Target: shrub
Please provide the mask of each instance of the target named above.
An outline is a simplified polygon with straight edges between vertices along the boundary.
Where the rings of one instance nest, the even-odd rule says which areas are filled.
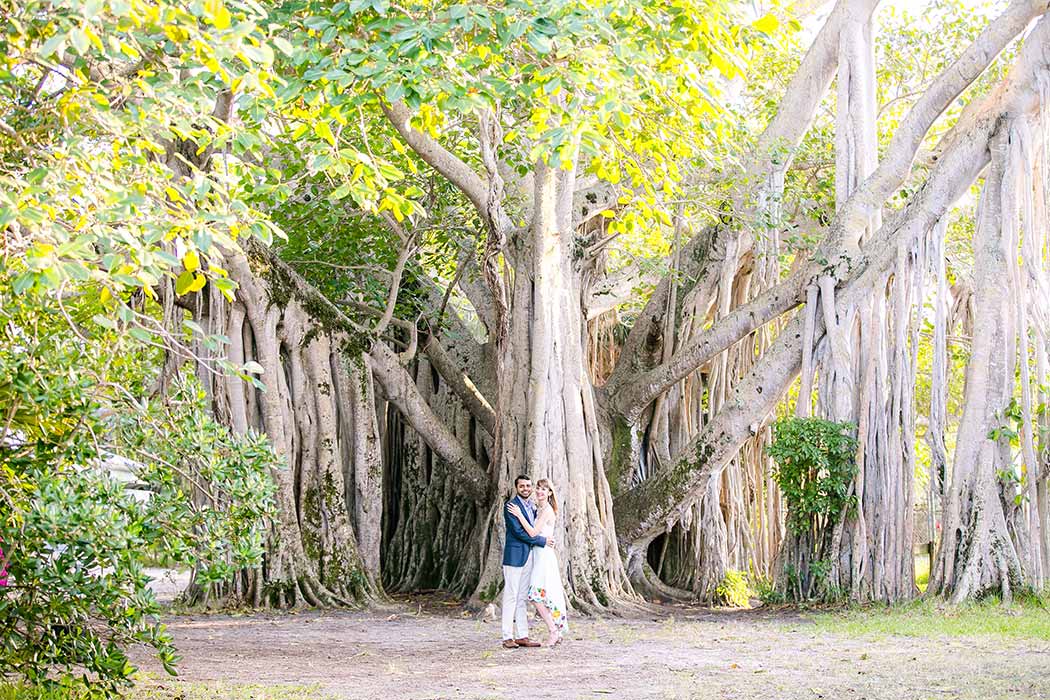
[[[784,604],[785,597],[782,591],[778,590],[773,579],[762,576],[752,576],[751,582],[755,595],[764,603],[774,605]]]
[[[726,575],[716,589],[716,597],[719,602],[729,606],[746,608],[750,606],[750,592],[747,575],[743,572],[735,570],[727,570]]]
[[[787,418],[777,422],[774,427],[774,439],[767,449],[776,464],[773,474],[787,504],[787,521],[789,536],[784,545],[782,587],[784,594],[797,600],[817,596],[827,598],[839,596],[831,580],[831,538],[835,525],[856,506],[856,497],[851,489],[856,473],[855,455],[857,447],[854,424],[847,422],[839,423],[816,418]]]
[[[857,444],[854,434],[855,425],[848,422],[839,423],[816,418],[788,418],[777,421],[774,427],[774,438],[767,450],[776,463],[773,476],[788,504],[787,524],[795,533],[837,522],[838,517],[857,503],[850,490],[856,471],[855,459]]]
[[[5,421],[0,427],[0,538],[7,562],[9,585],[0,588],[0,667],[34,685],[71,686],[74,682],[94,693],[111,693],[130,683],[129,644],[149,645],[170,672],[177,659],[170,637],[158,621],[159,607],[149,588],[143,564],[147,557],[164,557],[196,568],[203,578],[228,576],[234,569],[259,562],[273,491],[270,470],[277,462],[265,439],[256,435],[234,436],[207,416],[204,394],[196,380],[178,381],[165,402],[141,399],[156,363],[147,351],[115,330],[74,331],[65,318],[92,314],[91,304],[70,299],[62,314],[30,297],[12,295],[0,277],[0,401]],[[147,502],[139,502],[102,467],[116,453],[135,458],[137,475],[155,492]]]

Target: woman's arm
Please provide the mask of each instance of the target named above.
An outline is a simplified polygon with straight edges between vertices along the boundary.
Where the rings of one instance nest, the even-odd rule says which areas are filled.
[[[518,520],[522,527],[528,534],[531,537],[535,537],[540,534],[540,529],[529,524],[527,519],[517,505],[513,503],[509,503],[507,506],[507,510]]]
[[[544,547],[549,545],[546,538],[541,535],[531,536],[523,529],[519,521],[508,510],[504,510],[504,518],[508,539],[513,538],[531,546]]]

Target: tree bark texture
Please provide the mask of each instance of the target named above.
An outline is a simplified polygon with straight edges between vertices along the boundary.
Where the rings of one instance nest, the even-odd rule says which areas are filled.
[[[233,303],[211,288],[197,320],[209,332],[223,334],[231,340],[226,352],[233,363],[258,362],[266,389],[261,391],[237,377],[199,370],[217,415],[237,431],[256,430],[266,434],[286,467],[275,471],[277,518],[272,524],[262,568],[240,573],[228,584],[193,591],[199,602],[219,596],[256,605],[275,606],[355,604],[381,594],[379,582],[382,458],[372,380],[367,361],[357,340],[328,322],[316,299],[301,295],[284,270],[266,253],[230,254],[225,262],[231,278],[239,284]]]

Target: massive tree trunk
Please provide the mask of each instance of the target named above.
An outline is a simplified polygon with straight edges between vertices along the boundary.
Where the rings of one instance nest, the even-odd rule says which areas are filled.
[[[974,240],[975,254],[976,332],[967,371],[964,413],[960,427],[945,507],[943,539],[931,577],[930,590],[948,596],[955,602],[996,589],[1007,599],[1024,578],[1018,554],[1009,533],[1004,499],[1012,496],[998,477],[1010,452],[1008,439],[993,436],[1012,394],[1014,379],[1009,335],[1014,331],[1009,325],[1006,290],[1002,282],[1009,277],[1008,258],[1017,254],[1008,245],[1002,220],[1015,212],[1003,212],[1004,174],[1007,146],[1007,129],[1001,128],[991,147],[991,165],[985,179]]]
[[[187,308],[208,335],[228,338],[229,346],[220,350],[213,341],[195,337],[195,366],[217,417],[237,433],[252,430],[265,433],[285,466],[274,471],[276,514],[269,531],[262,566],[235,573],[231,580],[217,583],[192,582],[183,599],[192,604],[242,604],[274,606],[357,604],[382,593],[379,584],[382,462],[372,380],[360,340],[328,322],[319,294],[304,294],[288,269],[260,247],[249,242],[247,252],[230,251],[219,261],[239,287],[230,301],[211,283],[198,295],[178,300],[170,280],[160,286],[165,325],[181,330],[173,312],[177,303]],[[168,145],[167,164],[178,177],[190,177],[194,168],[208,169],[213,149],[186,140]],[[222,366],[224,360],[234,367],[257,362],[265,389],[258,389]],[[222,92],[211,115],[225,122],[235,117],[234,93]],[[161,391],[184,353],[169,351],[158,386]]]
[[[391,404],[384,407],[384,513],[383,580],[386,591],[413,591],[437,589],[464,596],[477,589],[488,530],[489,504],[470,497],[463,487],[462,479],[446,458],[433,448],[409,425],[396,407]],[[415,386],[422,397],[457,439],[468,448],[470,455],[487,474],[490,468],[491,439],[477,418],[463,407],[443,374],[438,371],[428,356],[418,356],[412,364]],[[470,353],[459,359],[467,364],[484,359]],[[495,591],[489,589],[482,597],[486,602],[494,597]],[[460,342],[457,347],[462,349],[467,343]]]
[[[256,388],[233,374],[214,374],[201,363],[199,371],[218,416],[239,432],[255,430],[265,433],[286,465],[275,472],[277,516],[271,527],[263,564],[259,569],[241,572],[225,584],[192,587],[189,600],[203,603],[220,598],[252,604],[274,606],[354,604],[380,594],[379,567],[382,459],[371,376],[360,340],[331,322],[318,298],[303,294],[285,267],[254,245],[247,254],[231,253],[225,262],[231,278],[239,285],[232,303],[211,287],[206,290],[208,303],[198,305],[197,320],[206,331],[225,335],[231,342],[224,352],[235,366],[256,361],[265,390]],[[209,351],[201,346],[200,357],[207,358]]]
[[[675,255],[673,266],[677,273],[662,280],[633,326],[618,364],[601,394],[614,417],[610,458],[617,496],[644,488],[647,480],[665,479],[695,444],[706,420],[717,421],[730,411],[735,382],[749,373],[756,355],[766,347],[774,331],[762,326],[796,304],[797,282],[779,286],[780,203],[785,174],[834,76],[840,31],[847,18],[847,3],[838,3],[789,85],[776,115],[756,141],[733,201],[740,218],[728,218],[692,236]],[[733,560],[737,566],[750,559],[753,570],[769,574],[782,531],[781,515],[772,491],[763,448],[769,433],[761,428],[766,412],[755,412],[754,440],[726,477],[727,491],[707,487],[693,491],[663,522],[668,537],[675,541],[670,552],[686,552],[703,570],[699,576],[676,576],[679,586],[690,580],[693,594],[707,599]],[[631,580],[654,594],[664,592],[646,561],[656,532],[634,542],[626,542]],[[763,543],[763,558],[755,558],[746,537],[739,537],[735,555],[722,541],[720,530],[740,532],[741,502],[759,525],[754,538]],[[658,472],[642,452],[643,436],[656,437],[663,468]],[[724,497],[730,522],[714,523]],[[679,439],[662,444],[662,435],[672,423]],[[625,506],[627,510],[658,508],[655,501]],[[742,271],[754,280],[734,287],[734,281]],[[685,515],[696,531],[674,526]],[[706,408],[700,401],[706,387],[709,398]],[[716,317],[713,326],[707,327],[709,313]],[[705,533],[705,524],[718,529]]]
[[[496,146],[501,138],[498,119],[489,114],[481,117],[481,149],[488,176],[486,181],[428,135],[412,127],[406,106],[397,103],[386,108],[387,118],[417,154],[464,192],[488,226],[487,251],[479,266],[483,280],[467,294],[485,322],[494,348],[491,375],[496,378],[493,420],[486,427],[493,432],[492,463],[488,471],[488,492],[480,504],[484,509],[485,533],[477,538],[481,553],[480,574],[471,600],[475,603],[492,598],[502,581],[503,501],[511,494],[514,477],[519,473],[552,479],[561,507],[555,537],[568,583],[570,602],[579,609],[601,609],[632,597],[623,569],[612,520],[612,499],[604,468],[600,429],[602,422],[589,373],[583,271],[575,253],[577,212],[575,168],[558,168],[539,159],[532,169],[525,228],[516,229],[502,209],[503,182],[496,161]]]
[[[1041,147],[1045,164],[1047,84],[1050,79],[1050,32],[1045,17],[1029,36],[1013,73],[1027,74],[1029,82],[1011,92],[1011,108],[996,120],[988,149],[991,164],[985,178],[975,236],[974,298],[976,303],[973,342],[967,370],[964,415],[960,424],[954,462],[947,475],[942,542],[930,577],[930,592],[944,595],[956,602],[994,590],[1008,600],[1019,585],[1038,585],[1045,556],[1045,507],[1039,493],[1045,478],[1034,444],[1028,345],[1032,341],[1027,312],[1032,309],[1023,298],[1028,283],[1041,290],[1034,298],[1047,298],[1045,252],[1032,244],[1046,240],[1039,209],[1045,212],[1046,194],[1045,172],[1035,165]],[[1015,464],[1010,451],[1008,417],[1018,373],[1021,380],[1021,436],[1024,473]],[[1037,371],[1046,371],[1038,365],[1040,348],[1045,348],[1045,312],[1035,312]],[[1033,140],[1029,126],[1033,113],[1041,127]],[[1023,258],[1026,273],[1023,285],[1018,260]]]
[[[633,559],[644,557],[645,547],[680,514],[681,504],[691,502],[734,455],[743,441],[759,429],[801,365],[803,321],[797,317],[782,330],[770,350],[732,393],[726,406],[685,449],[672,467],[618,497],[616,505],[617,528]],[[1047,64],[1042,39],[1050,25],[1044,20],[1036,29],[1005,85],[987,100],[966,112],[945,140],[945,146],[929,179],[905,208],[885,222],[860,255],[851,259],[836,300],[847,308],[866,295],[897,259],[900,242],[908,245],[944,216],[949,206],[961,196],[983,165],[982,154],[1002,110],[1028,110],[1035,97],[1031,88],[1035,76]],[[920,103],[901,127],[886,152],[890,155],[842,209],[832,230],[851,229],[851,225],[863,225],[866,201],[877,202],[903,178],[917,143],[910,134],[935,117],[931,104]],[[959,59],[968,66],[971,60],[990,61],[986,48],[1009,40],[998,23]],[[961,72],[948,70],[940,79],[950,84],[959,78]],[[1021,13],[1010,20],[1022,28],[1030,15]],[[814,319],[816,339],[823,335],[822,318]],[[946,101],[949,95],[939,88],[932,91]],[[963,75],[972,80],[975,74],[971,65]],[[942,110],[947,102],[936,103]],[[1030,6],[1021,10],[1032,13]]]
[[[895,601],[910,597],[914,591],[911,549],[912,532],[913,414],[914,355],[917,351],[917,320],[911,309],[922,302],[923,246],[917,241],[901,241],[892,272],[877,280],[871,294],[854,305],[836,304],[834,280],[824,275],[818,282],[820,311],[827,331],[824,341],[814,352],[818,377],[817,412],[824,419],[855,422],[858,431],[857,474],[851,489],[857,500],[858,508],[834,525],[831,549],[826,554],[827,579],[821,583],[825,594],[837,596],[849,594],[853,599]],[[840,210],[878,166],[873,25],[859,1],[843,27],[840,49],[836,130],[836,203]],[[863,224],[843,237],[846,250],[860,250],[881,226],[881,210],[875,209]],[[798,399],[808,404],[810,397],[806,394]]]
[[[552,480],[561,508],[556,526],[556,540],[572,606],[586,610],[602,609],[632,596],[622,565],[612,520],[612,498],[604,467],[599,426],[604,417],[598,414],[586,353],[588,338],[580,270],[574,255],[573,198],[575,191],[575,170],[558,169],[538,161],[533,172],[534,200],[532,219],[528,232],[512,241],[514,265],[506,341],[502,346],[502,380],[498,408],[500,415],[497,463],[497,498],[489,517],[492,534],[478,594],[493,590],[502,575],[500,567],[503,536],[503,500],[510,495],[516,474]]]
[[[644,589],[654,582],[653,573],[666,584],[702,601],[715,601],[717,588],[730,570],[742,571],[766,578],[772,575],[774,561],[783,536],[783,521],[777,489],[771,478],[770,460],[765,451],[771,432],[767,427],[746,442],[718,479],[714,479],[700,498],[683,510],[681,520],[651,543],[647,558],[652,570],[642,568],[646,578],[635,582]],[[772,339],[773,329],[761,329],[731,347],[655,401],[643,432],[647,471],[635,470],[638,482],[670,465],[675,455],[723,408],[730,389],[747,374]],[[768,229],[756,237],[757,254],[750,253],[739,262],[734,258],[724,258],[714,303],[691,290],[680,309],[675,304],[677,290],[672,289],[668,317],[663,337],[675,340],[674,349],[680,349],[714,317],[715,322],[726,315],[729,309],[751,299],[777,283],[779,276],[777,245],[779,217],[774,205],[765,211]],[[665,339],[664,360],[670,355],[671,343]],[[657,583],[653,595],[668,595]],[[766,201],[771,204],[779,199],[771,192]]]

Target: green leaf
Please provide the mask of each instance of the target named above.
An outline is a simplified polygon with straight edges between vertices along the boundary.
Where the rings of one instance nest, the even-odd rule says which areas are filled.
[[[16,295],[20,295],[28,289],[32,287],[36,279],[36,275],[31,272],[26,272],[16,278],[13,284],[13,290]]]
[[[397,81],[387,86],[384,95],[387,101],[391,103],[399,102],[405,93],[405,89],[403,85]]]
[[[143,342],[150,342],[154,340],[154,335],[150,331],[138,326],[133,326],[126,331],[132,337]]]
[[[211,282],[224,296],[227,300],[232,302],[235,298],[234,293],[237,288],[237,283],[228,278],[222,277],[212,278]]]
[[[289,57],[293,57],[295,52],[291,43],[286,39],[282,37],[274,37],[272,40],[275,46],[284,54]]]
[[[39,50],[40,57],[46,59],[57,53],[61,54],[65,46],[66,36],[63,32],[59,31],[50,37],[44,43]]]
[[[112,330],[117,330],[118,326],[115,320],[104,315],[100,314],[95,314],[92,319],[96,324]]]
[[[352,186],[348,183],[344,183],[328,195],[329,200],[333,202],[338,202],[348,196],[351,191]]]
[[[771,13],[768,13],[751,24],[755,29],[768,35],[772,35],[778,28],[780,23],[776,16]]]
[[[90,47],[90,41],[84,31],[80,28],[72,30],[69,34],[69,39],[75,50],[78,54],[83,55],[87,53]]]
[[[176,278],[175,289],[177,295],[183,295],[189,292],[191,286],[194,282],[194,276],[192,272],[188,271],[184,271]]]
[[[530,46],[538,53],[542,55],[550,53],[553,48],[553,41],[551,37],[534,31],[528,33],[527,40]]]
[[[319,120],[314,123],[313,128],[316,135],[328,142],[331,145],[335,146],[335,137],[328,122],[324,120]]]

